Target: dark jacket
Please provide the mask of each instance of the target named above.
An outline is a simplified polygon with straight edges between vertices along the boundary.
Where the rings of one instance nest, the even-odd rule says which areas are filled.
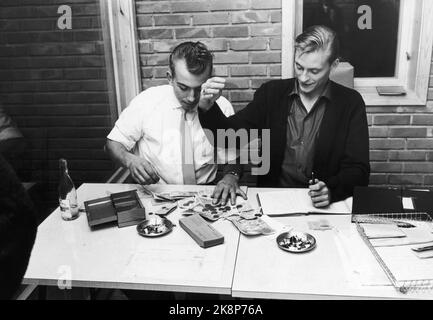
[[[14,294],[19,287],[26,271],[37,230],[36,213],[33,205],[25,190],[12,168],[0,154],[0,300],[12,298]]]
[[[331,202],[338,201],[352,195],[354,186],[364,186],[368,185],[370,169],[369,160],[369,144],[368,127],[364,102],[360,94],[353,90],[330,81],[332,101],[327,105],[319,131],[315,151],[313,170],[317,179],[325,182],[331,191]],[[268,175],[258,176],[258,186],[263,187],[277,187],[286,145],[286,136],[289,101],[289,94],[294,89],[295,79],[286,79],[284,80],[275,80],[265,83],[256,91],[253,101],[233,116],[226,118],[219,108],[214,106],[206,112],[199,111],[199,117],[202,127],[213,130],[215,137],[217,128],[223,129],[232,128],[236,130],[241,128],[270,129],[270,169]]]

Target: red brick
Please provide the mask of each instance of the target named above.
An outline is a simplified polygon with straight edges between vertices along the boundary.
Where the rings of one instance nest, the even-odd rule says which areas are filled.
[[[152,43],[147,41],[145,42],[142,40],[140,40],[139,43],[139,52],[142,53],[153,53],[153,45]]]
[[[230,41],[230,49],[236,51],[245,51],[262,50],[266,50],[267,46],[267,39],[248,39],[244,40],[234,40]]]
[[[260,78],[255,79],[251,79],[251,87],[252,89],[256,89],[260,87],[263,84],[272,80],[275,80],[275,78]]]
[[[427,129],[425,128],[424,128],[404,127],[406,128],[390,128],[389,131],[389,136],[392,137],[426,137],[427,133]]]
[[[150,15],[137,15],[136,20],[137,28],[144,27],[148,27],[153,25],[153,17]]]
[[[373,119],[373,124],[376,125],[409,125],[410,123],[410,115],[375,115]]]
[[[265,0],[267,1],[259,0],[251,0],[251,5],[252,9],[278,9],[282,7],[281,2],[282,0]],[[283,0],[285,1],[287,0]]]
[[[281,38],[277,38],[279,37],[275,38],[272,38],[270,43],[269,46],[271,49],[272,50],[281,50],[282,46],[282,42]]]
[[[136,2],[136,12],[137,14],[144,13],[157,13],[170,12],[170,3],[167,1],[155,1],[151,2],[147,1],[145,2]]]
[[[218,64],[225,64],[244,63],[248,63],[248,53],[244,52],[239,52],[231,53],[233,52],[225,53],[218,53],[218,52],[214,54],[215,58],[214,62]]]
[[[282,30],[281,25],[280,23],[275,23],[273,24],[253,25],[251,25],[251,35],[252,37],[259,36],[277,36],[281,35]]]
[[[281,53],[279,52],[251,52],[250,54],[249,52],[251,59],[251,63],[281,63]]]
[[[266,76],[266,66],[250,65],[242,65],[238,66],[233,66],[230,68],[231,72],[231,76]]]
[[[430,126],[433,125],[433,115],[413,115],[412,122],[413,125],[426,125]]]
[[[230,101],[235,102],[248,102],[252,101],[254,93],[253,91],[230,91]]]
[[[210,10],[215,11],[221,10],[225,11],[232,10],[238,10],[249,9],[249,0],[211,0],[210,3]]]
[[[390,151],[389,155],[389,159],[391,160],[406,161],[422,160],[426,160],[426,153],[423,151]]]
[[[216,76],[223,77],[227,77],[228,75],[228,68],[227,66],[217,65],[218,66],[214,66],[214,70],[213,74]]]
[[[168,59],[169,55],[167,54],[153,54],[149,55],[140,55],[140,62],[142,66],[149,66],[164,65],[168,65]]]
[[[149,68],[141,68],[141,78],[152,78],[153,76],[153,69],[155,69],[151,67]]]
[[[156,15],[153,17],[155,22],[155,26],[162,26],[166,25],[168,26],[175,25],[189,25],[191,21],[191,17],[188,15],[174,15],[171,14],[167,15]]]
[[[378,174],[372,173],[370,176],[369,181],[369,185],[383,185],[388,184],[388,175],[386,174]]]
[[[147,40],[150,39],[172,39],[173,37],[173,30],[171,29],[164,29],[166,28],[161,29],[157,29],[151,28],[153,29],[138,29],[138,33],[139,39]]]
[[[370,163],[371,167],[371,171],[377,173],[383,173],[398,172],[402,172],[403,165],[402,163],[384,162],[372,162]]]
[[[380,150],[381,149],[404,149],[405,145],[405,140],[403,139],[370,139],[370,149],[374,150],[376,149]]]
[[[374,138],[377,137],[388,137],[388,128],[386,127],[369,127],[369,136]]]
[[[407,162],[405,163],[404,164],[404,172],[413,173],[433,173],[433,163],[429,162]]]
[[[178,28],[180,29],[175,29],[176,38],[178,39],[187,38],[206,38],[210,37],[210,29],[208,28]]]
[[[389,183],[395,185],[422,185],[424,179],[423,175],[409,175],[405,174],[403,175],[390,175],[389,178]]]
[[[282,74],[282,67],[279,63],[278,65],[273,65],[269,66],[270,72],[270,76],[281,76]]]
[[[374,151],[370,151],[369,156],[370,154],[370,161],[387,161],[389,157],[389,152],[387,151],[380,151],[372,150]]]
[[[425,139],[408,139],[407,144],[407,149],[433,149],[433,139],[431,138],[427,138]]]
[[[224,24],[228,24],[229,22],[229,14],[227,13],[204,13],[202,14],[197,14],[193,15],[193,24],[196,25],[205,25]]]
[[[164,67],[157,67],[153,68],[153,73],[155,78],[164,78],[164,80],[167,76],[168,67],[166,66]]]
[[[208,11],[209,9],[209,5],[208,1],[174,1],[171,3],[172,7],[172,11],[175,12],[195,12]]]
[[[239,37],[237,38],[243,37],[247,37],[248,35],[248,26],[228,26],[224,27],[213,27],[213,33],[214,37],[223,37],[234,38]]]
[[[282,11],[272,11],[271,14],[271,22],[275,23],[276,22],[282,22]]]
[[[245,89],[249,88],[249,79],[247,78],[226,78],[225,88],[228,89]]]
[[[231,15],[231,20],[233,24],[238,24],[243,23],[241,24],[249,23],[247,24],[254,23],[269,22],[269,12],[263,11],[241,11],[239,12],[233,12]]]

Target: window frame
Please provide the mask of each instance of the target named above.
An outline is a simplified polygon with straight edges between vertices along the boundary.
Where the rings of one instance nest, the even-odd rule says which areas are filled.
[[[366,105],[426,105],[427,101],[433,43],[433,0],[401,0],[399,30],[398,51],[396,71],[396,76],[387,78],[354,78],[355,89],[359,91],[365,100]],[[284,0],[282,4],[282,78],[290,78],[294,76],[293,64],[294,54],[294,40],[302,29],[302,20],[303,0]],[[407,95],[394,97],[378,95],[376,89],[378,85],[388,86],[401,85],[406,89]]]

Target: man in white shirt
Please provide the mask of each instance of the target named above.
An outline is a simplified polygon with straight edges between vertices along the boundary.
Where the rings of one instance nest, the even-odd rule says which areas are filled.
[[[169,184],[209,184],[215,179],[217,170],[217,162],[214,158],[214,148],[207,139],[198,119],[197,108],[199,104],[207,104],[216,102],[226,117],[234,114],[232,106],[221,94],[225,80],[221,78],[211,78],[213,57],[204,44],[197,42],[184,42],[177,46],[170,55],[169,66],[167,73],[169,84],[149,88],[136,96],[122,113],[107,138],[106,148],[113,160],[128,168],[134,180],[142,184],[164,183]],[[240,166],[226,166],[224,178],[219,181],[214,193],[225,204],[229,196],[234,203],[237,194],[247,198],[237,184],[241,173]]]

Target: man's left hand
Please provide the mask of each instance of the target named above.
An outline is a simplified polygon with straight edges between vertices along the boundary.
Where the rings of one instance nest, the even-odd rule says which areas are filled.
[[[247,196],[240,188],[238,184],[239,177],[229,173],[224,176],[218,183],[213,192],[212,198],[214,198],[213,203],[218,204],[221,200],[221,205],[225,205],[227,202],[229,196],[231,201],[232,206],[236,204],[236,196],[238,195],[242,196],[247,201]]]
[[[322,181],[317,181],[316,179],[315,183],[316,181],[318,182],[314,184],[309,186],[310,191],[308,192],[310,196],[314,206],[315,207],[319,208],[320,207],[325,207],[329,205],[330,203],[330,191],[327,187],[325,183]]]
[[[209,79],[202,85],[201,90],[200,101],[199,99],[198,107],[205,111],[209,110],[218,98],[220,97],[225,86],[225,79],[218,77],[214,77]]]

